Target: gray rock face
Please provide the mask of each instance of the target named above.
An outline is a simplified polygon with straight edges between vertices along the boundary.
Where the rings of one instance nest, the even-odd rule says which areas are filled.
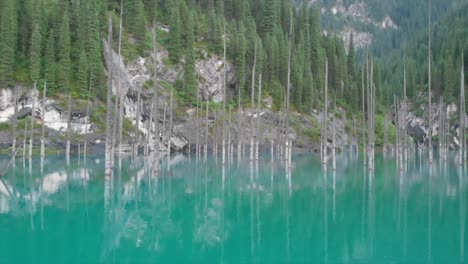
[[[196,62],[196,70],[197,74],[201,77],[199,83],[200,94],[205,100],[209,100],[218,103],[224,101],[223,84],[224,66],[222,58],[219,58],[215,56]],[[229,99],[232,97],[236,80],[233,66],[229,62],[226,65],[226,95]]]

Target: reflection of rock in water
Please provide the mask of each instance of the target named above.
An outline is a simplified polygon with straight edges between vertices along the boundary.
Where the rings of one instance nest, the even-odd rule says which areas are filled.
[[[201,213],[204,215],[197,215],[197,222],[199,222],[196,229],[194,233],[194,240],[198,243],[200,243],[204,246],[212,247],[219,244],[226,239],[227,235],[223,228],[222,217],[224,205],[221,199],[217,198],[213,198],[211,201],[211,206]]]

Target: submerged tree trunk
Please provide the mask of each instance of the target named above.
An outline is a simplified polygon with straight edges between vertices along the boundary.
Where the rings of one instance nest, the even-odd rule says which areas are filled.
[[[113,142],[113,113],[112,90],[112,78],[113,70],[111,64],[109,64],[108,67],[107,90],[106,99],[107,102],[106,105],[107,112],[106,117],[106,140],[105,149],[106,147],[105,154],[105,173],[106,177],[110,177],[113,175],[113,171],[112,156],[114,155],[112,146]],[[112,50],[112,15],[109,15],[108,30],[108,53],[111,54]]]

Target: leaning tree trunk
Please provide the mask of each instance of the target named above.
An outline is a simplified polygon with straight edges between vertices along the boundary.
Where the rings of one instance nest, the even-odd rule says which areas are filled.
[[[107,91],[107,99],[106,107],[107,111],[106,118],[106,142],[105,146],[106,150],[105,151],[105,173],[106,177],[111,177],[113,173],[112,155],[114,155],[112,146],[113,142],[113,112],[112,89],[112,78],[113,70],[110,62],[108,66]],[[113,16],[109,15],[108,30],[108,53],[110,57],[112,50],[112,17]]]

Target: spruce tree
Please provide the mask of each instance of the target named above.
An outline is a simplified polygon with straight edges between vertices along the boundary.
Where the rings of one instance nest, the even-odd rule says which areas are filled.
[[[181,57],[182,49],[181,21],[180,16],[179,9],[178,5],[174,4],[171,8],[170,13],[170,34],[168,50],[169,50],[169,55],[173,63],[178,63]]]
[[[57,51],[58,57],[58,62],[57,77],[59,89],[62,91],[70,91],[70,67],[71,63],[70,56],[70,35],[69,18],[67,13],[65,13],[61,22],[58,39]]]
[[[39,81],[40,77],[41,67],[41,50],[42,38],[39,26],[38,24],[34,24],[31,38],[30,55],[30,64],[29,64],[31,80],[32,82],[37,81]]]
[[[17,2],[14,0],[4,0],[1,6],[0,21],[0,87],[10,86],[14,84],[13,81],[13,77],[15,65],[15,58],[17,30],[17,20],[15,4]]]
[[[56,69],[57,71],[55,52],[56,52],[54,31],[51,29],[48,36],[47,41],[45,55],[44,70],[45,80],[47,81],[47,85],[49,93],[54,94],[57,92],[56,81]]]

